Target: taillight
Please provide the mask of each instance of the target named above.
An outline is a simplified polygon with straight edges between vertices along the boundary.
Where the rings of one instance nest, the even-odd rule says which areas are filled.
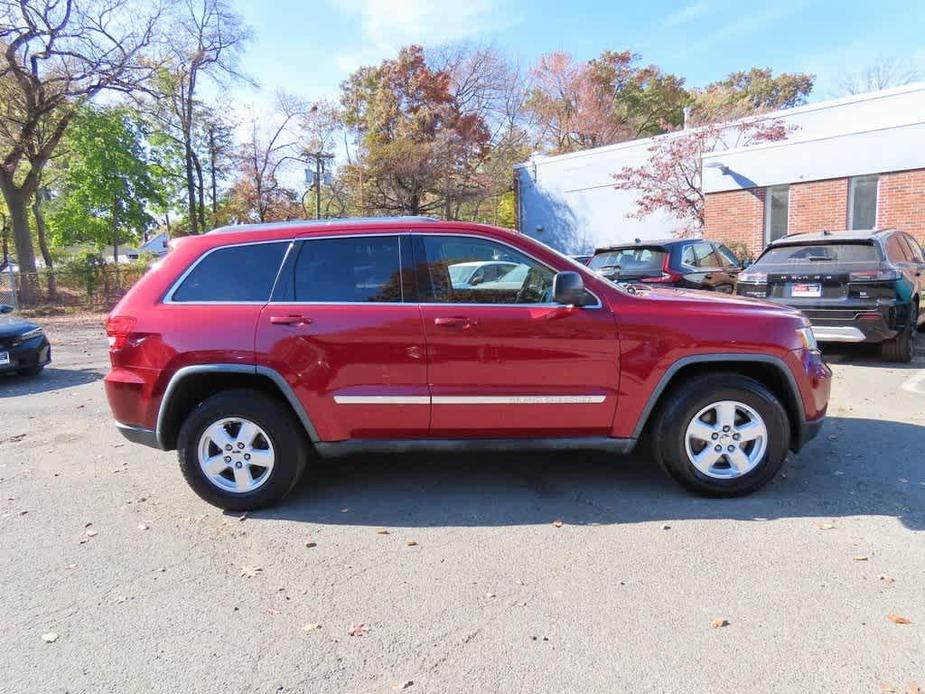
[[[899,279],[901,275],[898,271],[890,269],[888,270],[878,270],[858,271],[849,273],[849,282],[864,282],[891,281]]]
[[[767,273],[757,272],[743,272],[738,275],[737,281],[741,283],[766,284],[768,281],[768,277]]]
[[[648,283],[675,283],[681,280],[682,275],[671,271],[669,266],[670,258],[669,254],[665,253],[663,262],[661,275],[656,277],[642,278],[641,282]]]
[[[115,350],[122,349],[125,345],[127,339],[132,332],[136,323],[135,317],[117,315],[109,317],[106,322],[106,332],[109,342],[110,349]]]

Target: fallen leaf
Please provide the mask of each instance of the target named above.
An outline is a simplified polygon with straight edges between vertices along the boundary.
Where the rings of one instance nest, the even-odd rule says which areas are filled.
[[[830,530],[835,528],[836,526],[834,524],[830,523],[824,523],[816,525],[818,526],[816,527],[821,530]]]
[[[246,578],[252,578],[256,576],[263,571],[262,567],[245,566],[241,568],[240,576]]]
[[[716,618],[711,621],[711,627],[715,629],[724,627],[729,626],[730,623],[726,619],[722,618]]]
[[[306,541],[305,546],[308,548],[312,548],[317,546],[316,542],[310,539]]]
[[[94,529],[87,529],[85,533],[87,537],[91,538],[96,536],[97,534],[98,536],[98,531]]]
[[[59,636],[56,632],[49,632],[42,635],[42,640],[46,643],[53,643],[58,640]]]
[[[390,534],[390,531],[386,529],[379,529],[381,530],[377,530],[377,534],[383,535],[387,535]]]
[[[139,523],[137,527],[139,528],[137,529],[144,531],[149,529],[148,525],[144,523]]]
[[[925,694],[922,689],[916,683],[911,683],[906,690],[906,694]]]
[[[365,624],[360,623],[351,627],[347,632],[349,636],[362,636],[366,634],[367,630]]]
[[[127,598],[124,596],[118,596],[110,601],[114,604],[120,604],[126,602]]]
[[[903,625],[912,624],[911,620],[903,616],[898,615],[893,613],[887,614],[887,619],[895,624]]]
[[[851,558],[855,561],[868,561],[869,557],[865,555],[856,555]]]
[[[667,530],[671,529],[671,525],[665,524],[664,523],[661,527],[662,530]]]
[[[317,623],[310,623],[303,626],[303,631],[308,632],[316,631],[321,629],[321,625]]]
[[[6,440],[9,442],[14,443],[18,442],[22,440],[26,437],[27,433],[23,433],[21,434],[13,435]]]
[[[30,512],[27,510],[20,510],[19,513],[20,516],[23,516],[28,514]]]
[[[883,581],[885,583],[891,584],[895,582],[895,579],[888,575],[884,574],[879,576],[879,580]]]
[[[409,688],[414,684],[413,680],[409,680],[404,682],[395,684],[393,687],[394,690],[405,690]]]
[[[560,520],[555,520],[552,524],[553,526],[557,528],[561,528],[563,524],[564,523]]]
[[[416,546],[418,545],[417,541],[413,540],[407,540],[406,542],[406,546],[411,547]]]

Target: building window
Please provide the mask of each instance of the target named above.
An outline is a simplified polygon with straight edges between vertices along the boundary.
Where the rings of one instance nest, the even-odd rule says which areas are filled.
[[[788,229],[789,205],[789,186],[771,186],[766,189],[765,210],[765,241],[768,243],[787,235]]]
[[[870,230],[876,228],[878,195],[878,185],[879,177],[875,175],[868,175],[849,178],[848,215],[849,213],[848,228],[854,230]]]

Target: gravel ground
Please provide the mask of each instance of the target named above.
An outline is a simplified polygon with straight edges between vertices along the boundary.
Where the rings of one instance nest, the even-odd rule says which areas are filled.
[[[770,487],[744,500],[706,500],[687,495],[642,457],[615,460],[597,455],[366,457],[316,465],[282,507],[239,518],[206,506],[185,486],[172,455],[128,444],[114,431],[101,386],[107,360],[100,316],[44,320],[54,345],[54,364],[39,379],[0,378],[0,692],[377,692],[540,692],[914,692],[925,684],[925,353],[907,368],[881,364],[865,349],[831,354],[836,378],[828,425]],[[889,614],[906,617],[912,624],[893,624]]]

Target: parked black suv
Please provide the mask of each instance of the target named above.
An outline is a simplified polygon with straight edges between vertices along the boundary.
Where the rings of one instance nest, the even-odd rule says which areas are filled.
[[[810,319],[817,340],[833,342],[880,342],[882,356],[890,361],[907,362],[913,358],[915,330],[925,317],[919,309],[925,299],[925,255],[915,239],[900,230],[874,230],[790,235],[771,243],[754,264],[739,276],[737,294],[765,299],[798,308]]]
[[[610,246],[597,249],[587,266],[612,282],[627,283],[637,282],[682,288],[712,290],[727,293],[733,293],[737,276],[743,267],[734,253],[721,243],[703,239],[674,239],[659,241],[642,241],[637,239],[635,243]]]

